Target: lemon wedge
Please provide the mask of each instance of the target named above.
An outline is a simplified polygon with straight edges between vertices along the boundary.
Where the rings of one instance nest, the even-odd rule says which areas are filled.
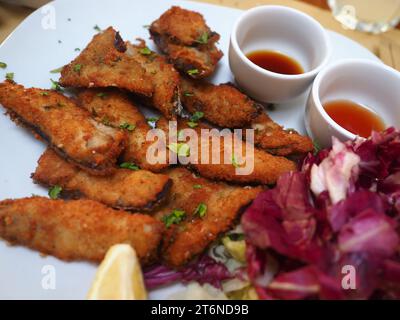
[[[130,245],[124,244],[118,244],[111,247],[108,251],[104,259],[101,263],[98,269],[93,283],[87,297],[90,300],[142,300],[147,299],[147,294],[139,261],[135,251]]]

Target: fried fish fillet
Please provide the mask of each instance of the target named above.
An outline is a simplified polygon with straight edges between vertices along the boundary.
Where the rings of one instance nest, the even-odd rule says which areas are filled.
[[[201,14],[190,10],[183,9],[177,6],[173,6],[152,23],[149,29],[152,38],[163,53],[174,63],[175,67],[185,74],[197,79],[207,77],[213,73],[218,62],[222,58],[223,54],[215,45],[220,37],[218,33],[210,30]]]
[[[224,128],[241,128],[248,125],[257,117],[261,110],[261,106],[242,93],[230,84],[224,84],[216,85],[203,81],[194,81],[182,76],[181,83],[181,99],[184,106],[190,113],[200,112],[204,112],[204,118],[210,122]]]
[[[266,114],[262,113],[251,123],[251,128],[255,129],[254,138],[254,144],[272,154],[283,156],[294,155],[299,155],[311,152],[314,148],[312,140],[309,137],[301,135],[292,129],[285,130],[284,128],[276,123]]]
[[[127,43],[127,54],[133,57],[145,69],[147,73],[151,75],[150,79],[154,87],[154,92],[151,98],[143,100],[148,104],[159,110],[167,119],[175,119],[177,114],[181,113],[181,108],[178,90],[180,79],[179,74],[172,65],[167,62],[165,58],[150,50],[146,45],[144,41],[139,39],[140,40],[138,44],[134,45]]]
[[[92,200],[53,200],[42,197],[34,197],[21,199],[0,201],[0,237],[12,243],[23,245],[45,254],[52,255],[63,260],[84,260],[99,262],[103,259],[108,249],[114,244],[123,243],[129,244],[135,249],[142,264],[148,264],[155,261],[158,255],[158,249],[164,228],[161,222],[147,215],[133,214],[122,211],[114,210]]]
[[[126,44],[115,30],[110,27],[94,36],[88,45],[80,54],[80,55],[62,69],[61,73],[60,84],[66,87],[83,87],[87,88],[94,87],[117,87],[123,89],[148,97],[152,96],[154,90],[150,75],[146,71],[133,57],[126,53],[127,48]]]
[[[122,130],[111,128],[95,121],[86,110],[78,107],[74,101],[54,91],[35,88],[26,89],[20,85],[7,81],[0,84],[0,102],[7,110],[13,120],[27,127],[44,140],[62,157],[94,175],[104,175],[111,174],[115,169],[115,164],[127,141],[127,135]]]
[[[170,169],[166,172],[173,181],[173,184],[169,198],[169,202],[161,209],[156,212],[154,216],[166,223],[174,210],[184,211],[184,215],[183,220],[179,223],[170,223],[166,231],[163,242],[162,257],[164,262],[169,265],[174,267],[178,267],[183,265],[205,250],[219,235],[227,231],[234,226],[244,208],[263,190],[259,187],[256,188],[232,186],[219,182],[214,182],[204,178],[197,177],[186,168],[176,168]],[[203,208],[201,215],[197,209],[199,205]]]
[[[35,173],[31,175],[34,181],[43,185],[51,187],[56,186],[61,186],[64,193],[64,191],[76,198],[82,197],[94,200],[115,208],[134,211],[148,211],[152,210],[160,204],[166,197],[171,186],[171,180],[165,175],[159,174],[155,174],[145,170],[140,170],[134,171],[127,169],[118,169],[113,175],[105,177],[93,176],[67,162],[60,157],[49,148],[40,158]]]
[[[156,172],[158,172],[168,167],[168,163],[159,163],[151,164],[147,159],[147,149],[154,143],[146,140],[146,136],[151,128],[142,114],[127,94],[115,89],[87,89],[78,94],[78,101],[79,105],[89,111],[95,119],[109,126],[117,127],[126,127],[126,131],[128,135],[128,143],[121,157],[123,162],[132,162],[140,166],[140,168]],[[163,143],[161,140],[159,143]]]
[[[286,172],[298,170],[295,163],[283,157],[271,155],[265,151],[256,148],[251,144],[244,141],[228,129],[221,131],[199,122],[195,128],[190,128],[185,120],[179,119],[177,127],[177,135],[175,139],[180,146],[185,145],[188,150],[186,157],[183,153],[178,159],[181,164],[187,165],[204,177],[211,179],[244,184],[274,184],[280,175]],[[172,130],[166,128],[166,122],[162,119],[158,122],[159,127],[165,131]],[[171,143],[167,144],[171,149]]]

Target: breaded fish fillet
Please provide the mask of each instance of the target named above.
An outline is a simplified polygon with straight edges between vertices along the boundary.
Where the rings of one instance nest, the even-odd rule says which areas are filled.
[[[216,85],[203,81],[194,81],[182,76],[181,83],[181,100],[185,108],[192,113],[199,112],[203,112],[205,119],[223,128],[241,128],[250,124],[253,120],[260,113],[261,109],[260,105],[251,100],[250,98],[242,93],[231,84],[224,84]]]
[[[146,103],[157,109],[168,119],[175,119],[177,114],[181,113],[181,106],[178,92],[180,79],[179,73],[176,71],[172,64],[167,63],[165,57],[159,55],[148,48],[142,39],[138,44],[134,45],[127,43],[127,54],[133,57],[145,69],[147,73],[151,75],[150,79],[154,87],[154,92],[152,97],[144,100]]]
[[[127,169],[118,169],[113,175],[105,177],[94,176],[83,171],[59,157],[53,150],[49,149],[40,157],[35,173],[32,176],[34,181],[43,185],[51,187],[56,186],[61,186],[63,190],[73,197],[78,198],[82,197],[98,201],[106,205],[116,208],[127,210],[148,211],[152,210],[160,204],[167,196],[171,185],[171,182],[167,175],[155,174],[145,170],[138,170],[134,171]]]
[[[149,75],[146,71],[133,57],[126,53],[127,47],[117,31],[110,27],[94,36],[90,43],[80,54],[80,55],[62,69],[61,73],[60,84],[66,87],[83,87],[87,88],[94,87],[116,87],[123,89],[145,96],[152,96],[154,87]]]
[[[0,84],[0,102],[8,111],[12,119],[26,126],[43,139],[62,157],[94,175],[107,175],[114,171],[117,158],[125,147],[128,138],[124,131],[106,126],[94,120],[87,111],[77,106],[74,101],[54,91],[34,88],[26,89],[20,85],[7,81]]]
[[[126,127],[126,132],[128,135],[128,143],[121,157],[123,162],[132,162],[144,169],[149,170],[154,172],[158,172],[169,166],[167,163],[162,164],[160,163],[152,164],[147,161],[147,150],[152,143],[145,140],[146,136],[151,128],[142,114],[127,94],[115,89],[87,89],[78,94],[78,104],[90,112],[95,119],[105,124],[116,128],[121,127]]]
[[[177,6],[173,6],[152,23],[149,30],[152,38],[160,49],[174,64],[177,69],[193,78],[203,78],[211,75],[214,71],[217,63],[222,58],[223,54],[216,46],[215,44],[220,38],[219,34],[210,30],[201,14],[190,10],[183,9]]]
[[[237,144],[234,150],[234,140],[235,134],[226,129],[222,132],[203,123],[199,122],[195,128],[190,128],[185,120],[179,119],[176,139],[178,143],[187,145],[189,157],[182,156],[178,158],[181,164],[186,164],[204,177],[211,179],[244,184],[274,184],[280,175],[286,172],[298,170],[295,163],[283,157],[271,155],[265,151],[259,149],[244,141],[239,137],[235,140]],[[165,121],[162,119],[158,121],[158,126],[167,132]],[[214,130],[208,131],[209,135],[202,135],[202,129]],[[245,174],[238,174],[238,172],[247,169]],[[188,137],[180,137],[183,133],[187,133]],[[198,143],[197,148],[195,148],[196,138]],[[182,130],[190,129],[186,132]],[[226,145],[224,141],[228,141]]]
[[[114,210],[92,200],[53,200],[42,197],[33,197],[20,199],[0,201],[0,237],[12,243],[23,245],[45,254],[52,255],[63,260],[84,260],[99,262],[103,259],[107,251],[112,245],[122,243],[130,244],[136,251],[142,264],[149,264],[157,259],[159,246],[164,228],[162,224],[149,215],[133,214],[122,211]]]
[[[255,188],[245,187],[231,186],[224,183],[214,182],[204,178],[197,177],[191,172],[184,168],[173,168],[166,172],[173,181],[173,185],[169,199],[169,203],[163,208],[155,213],[155,217],[166,222],[174,210],[184,211],[184,216],[181,222],[176,224],[171,223],[167,229],[163,243],[162,257],[165,263],[174,267],[178,267],[183,265],[205,250],[218,236],[232,228],[239,217],[242,211],[262,190],[260,187]],[[200,205],[202,208],[201,215],[197,209]]]
[[[301,135],[292,129],[285,130],[284,128],[276,123],[266,114],[262,113],[251,123],[251,128],[255,129],[254,139],[255,145],[262,149],[263,149],[272,154],[283,156],[294,155],[299,155],[311,152],[314,148],[312,140],[309,137]]]

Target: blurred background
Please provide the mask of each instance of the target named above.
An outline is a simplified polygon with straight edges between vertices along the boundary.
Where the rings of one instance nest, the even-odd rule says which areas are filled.
[[[199,2],[203,2],[242,9],[247,9],[258,5],[269,4],[286,5],[302,11],[312,16],[316,19],[325,27],[329,29],[340,33],[362,44],[379,57],[387,64],[399,70],[400,66],[400,0],[194,0]],[[22,20],[28,16],[34,9],[50,1],[47,0],[0,0],[0,42],[2,42]]]

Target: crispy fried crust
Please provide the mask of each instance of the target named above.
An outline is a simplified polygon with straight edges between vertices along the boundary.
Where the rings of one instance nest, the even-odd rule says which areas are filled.
[[[262,111],[260,106],[238,90],[232,84],[224,84],[216,85],[203,81],[194,81],[182,76],[181,83],[181,99],[185,108],[192,113],[199,111],[203,112],[205,119],[221,127],[228,128],[241,128],[250,124],[255,117]]]
[[[170,266],[177,267],[184,265],[196,256],[201,253],[221,234],[227,231],[234,225],[243,209],[253,200],[262,189],[258,186],[257,188],[230,186],[224,183],[218,183],[196,176],[188,170],[183,168],[173,168],[166,172],[173,181],[173,185],[168,204],[163,208],[155,213],[155,217],[162,220],[162,217],[169,214],[176,209],[184,210],[186,213],[186,219],[177,225],[171,225],[166,231],[163,243],[162,257],[164,262]],[[208,207],[205,215],[202,219],[194,213],[197,207],[200,203],[204,203]]]
[[[145,69],[148,74],[151,74],[151,80],[154,87],[154,92],[152,97],[145,102],[159,110],[167,119],[176,119],[176,114],[180,114],[181,108],[178,91],[180,80],[179,74],[175,69],[172,64],[167,63],[165,57],[161,56],[147,48],[145,43],[142,39],[137,45],[133,45],[127,42],[127,54],[133,57]]]
[[[9,112],[12,119],[26,126],[48,143],[59,155],[83,169],[95,175],[104,175],[111,174],[115,169],[116,160],[127,143],[127,135],[123,131],[105,126],[91,118],[88,112],[80,108],[70,99],[54,91],[33,88],[27,89],[20,85],[7,81],[0,84],[0,102]]]
[[[220,38],[219,34],[210,30],[205,21],[202,15],[196,12],[183,9],[177,6],[173,6],[152,23],[149,30],[152,38],[163,53],[165,53],[178,69],[187,75],[189,70],[197,69],[198,73],[188,75],[194,78],[203,78],[209,76],[214,72],[216,65],[223,55],[221,51],[217,48],[215,44]]]
[[[126,45],[116,31],[111,26],[108,29],[94,36],[92,40],[80,55],[62,69],[61,73],[60,84],[67,87],[83,87],[87,88],[94,87],[116,87],[130,91],[141,95],[150,97],[153,93],[153,84],[151,80],[151,76],[146,71],[135,59],[126,53]]]
[[[155,219],[147,215],[135,214],[114,210],[92,200],[53,200],[41,197],[33,197],[14,200],[5,200],[0,202],[0,236],[9,242],[26,246],[42,253],[52,255],[63,260],[84,260],[99,262],[103,259],[108,249],[114,244],[123,243],[129,244],[135,249],[142,264],[148,264],[154,261],[158,255],[158,247],[162,237],[163,225]]]
[[[70,195],[77,198],[81,197],[91,199],[112,207],[126,210],[139,211],[148,211],[152,210],[160,204],[167,196],[172,183],[167,175],[155,174],[145,170],[140,170],[134,171],[127,169],[118,169],[112,176],[102,177],[90,175],[62,159],[53,150],[49,149],[40,157],[35,173],[31,176],[35,182],[51,187],[56,185],[60,186]]]
[[[251,128],[255,129],[254,141],[257,146],[272,154],[283,156],[304,154],[312,151],[314,147],[312,141],[309,137],[300,135],[293,129],[286,130],[281,126],[276,123],[266,114],[262,113],[251,123]]]
[[[126,148],[122,154],[122,161],[127,162],[132,162],[138,165],[143,169],[149,170],[154,172],[158,172],[168,167],[168,164],[152,164],[147,161],[147,150],[153,142],[146,140],[146,136],[151,128],[142,114],[137,107],[125,93],[116,89],[88,89],[81,92],[78,96],[78,102],[80,106],[88,110],[97,120],[110,126],[117,127],[125,124],[134,125],[134,130],[127,130],[128,138],[128,143]]]
[[[228,129],[221,131],[199,122],[196,128],[189,128],[186,121],[180,119],[178,122],[178,136],[176,140],[187,144],[190,149],[190,163],[187,157],[179,157],[180,164],[187,164],[205,178],[243,184],[274,184],[280,175],[286,172],[297,170],[296,164],[292,161],[280,156],[275,156],[257,148],[238,137],[235,141],[240,148],[236,147],[233,158],[232,153],[234,142],[234,134]],[[167,133],[168,130],[165,119],[158,120],[158,126]],[[249,170],[247,174],[238,174],[238,172],[244,168],[251,168],[251,159],[255,160],[254,161],[253,171]],[[224,140],[232,141],[230,150],[225,148]],[[213,129],[208,136],[202,134],[202,129]],[[191,144],[196,142],[195,137],[198,137],[198,148],[190,148]],[[184,139],[179,139],[179,132],[188,134],[188,137]],[[185,129],[190,129],[187,131],[181,131]]]

